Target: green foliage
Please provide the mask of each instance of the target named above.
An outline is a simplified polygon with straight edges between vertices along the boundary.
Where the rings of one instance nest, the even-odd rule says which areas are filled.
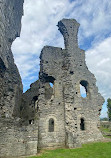
[[[101,121],[109,121],[109,119],[105,117],[106,118],[100,118]]]
[[[61,149],[51,150],[46,151],[39,156],[28,157],[31,158],[111,158],[111,142],[101,142],[97,143],[94,143],[82,145],[84,146],[82,148],[70,149]]]
[[[109,98],[108,97],[107,102],[108,114],[109,121],[111,121],[111,99]]]

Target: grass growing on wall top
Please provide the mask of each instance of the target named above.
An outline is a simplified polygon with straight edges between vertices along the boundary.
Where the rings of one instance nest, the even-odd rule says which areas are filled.
[[[69,149],[60,149],[52,150],[48,150],[41,154],[40,156],[30,157],[28,158],[111,158],[111,142],[101,142],[97,143],[85,144],[81,147],[83,148]]]

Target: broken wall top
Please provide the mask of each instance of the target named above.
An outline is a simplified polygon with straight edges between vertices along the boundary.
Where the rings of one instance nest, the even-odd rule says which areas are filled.
[[[76,20],[72,19],[64,19],[60,21],[59,20],[58,25],[59,29],[63,36],[64,37],[65,49],[49,46],[45,46],[42,50],[40,57],[41,61],[40,62],[40,73],[39,77],[41,82],[45,83],[46,82],[50,82],[54,83],[55,82],[57,83],[62,82],[64,90],[64,93],[66,93],[66,101],[71,102],[67,100],[69,98],[73,97],[75,104],[81,103],[77,106],[82,106],[82,104],[92,109],[97,109],[96,117],[98,117],[97,112],[98,114],[98,110],[100,110],[102,105],[104,101],[103,97],[98,93],[98,89],[96,85],[96,81],[95,77],[88,69],[85,60],[85,52],[78,47],[78,37],[77,37],[79,25]],[[80,85],[84,86],[87,92],[87,96],[86,98],[82,98],[80,92]]]

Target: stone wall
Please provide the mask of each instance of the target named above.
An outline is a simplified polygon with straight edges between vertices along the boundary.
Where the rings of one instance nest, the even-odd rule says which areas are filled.
[[[22,103],[20,107],[20,110],[21,118],[24,118],[24,120],[28,120],[31,121],[32,119],[32,122],[35,118],[35,115],[38,111],[38,103],[39,87],[39,80],[37,80],[37,81],[33,83],[30,85],[30,89],[29,89],[23,94],[22,99]]]
[[[62,19],[58,24],[59,30],[63,35],[65,43],[65,49],[47,46],[43,48],[40,58],[41,59],[40,64],[40,80],[41,84],[40,85],[39,106],[40,110],[39,129],[39,135],[40,139],[39,142],[40,148],[45,147],[51,146],[53,143],[53,146],[65,145],[69,147],[74,147],[78,146],[82,143],[101,139],[102,135],[98,128],[99,117],[102,106],[104,100],[102,96],[98,93],[98,89],[96,86],[96,80],[94,76],[88,69],[85,62],[85,52],[78,47],[78,43],[77,36],[79,24],[74,20],[66,19]],[[53,83],[53,94],[52,96],[48,101],[45,97],[45,87],[46,83]],[[49,127],[47,125],[49,120],[49,116],[54,119],[55,123],[55,132],[49,132],[48,129]],[[80,85],[83,86],[86,91],[86,98],[83,98],[80,93]],[[60,129],[56,132],[56,127]]]
[[[23,14],[23,0],[0,0],[0,157],[9,157],[25,155],[32,155],[37,153],[38,133],[38,125],[36,120],[33,124],[29,124],[28,120],[23,121],[23,120],[19,118],[20,116],[20,108],[22,104],[22,85],[21,78],[19,74],[18,70],[14,62],[13,56],[11,51],[11,47],[12,43],[15,39],[17,37],[20,35],[21,23],[21,18]]]
[[[100,126],[104,127],[105,128],[110,128],[111,130],[111,122],[109,121],[100,121]]]
[[[65,113],[63,96],[62,79],[60,74],[62,73],[61,67],[62,65],[62,50],[61,48],[57,48],[47,46],[43,48],[40,58],[41,59],[40,70],[40,86],[38,102],[40,112],[39,123],[39,142],[38,144],[39,148],[58,147],[64,147],[65,145]],[[48,99],[46,96],[46,86],[47,84],[51,85],[52,83],[53,87],[52,86],[53,91],[52,96],[51,95]],[[54,120],[54,131],[52,132],[49,131],[49,120],[52,119]]]
[[[64,59],[64,65],[65,69],[63,69],[63,79],[65,110],[65,124],[68,142],[68,146],[71,147],[76,146],[76,140],[78,144],[83,142],[87,142],[91,140],[94,140],[102,138],[102,136],[100,132],[97,127],[99,119],[100,112],[104,101],[103,97],[98,93],[98,89],[96,86],[96,80],[94,76],[88,69],[85,62],[85,52],[79,48],[78,47],[78,43],[77,36],[79,25],[75,20],[64,19],[58,23],[59,29],[63,35],[64,36],[66,53]],[[86,92],[86,98],[83,98],[80,93],[80,85],[81,85],[85,88]],[[80,126],[81,124],[81,119],[84,120],[84,129],[81,130]],[[73,140],[74,137],[74,143],[69,141],[69,140]]]
[[[21,18],[23,14],[23,0],[0,0],[0,117],[8,117],[19,116],[19,107],[21,103],[22,89],[22,85],[21,78],[19,74],[18,70],[15,64],[14,63],[13,54],[12,56],[11,47],[12,43],[15,39],[17,37],[20,35],[21,23]]]
[[[33,124],[27,125],[29,126],[24,126],[20,120],[7,120],[1,119],[0,124],[0,129],[3,129],[1,130],[0,131],[0,158],[5,157],[14,157],[21,156],[32,155],[36,155],[37,153],[38,135],[38,124],[36,122]]]

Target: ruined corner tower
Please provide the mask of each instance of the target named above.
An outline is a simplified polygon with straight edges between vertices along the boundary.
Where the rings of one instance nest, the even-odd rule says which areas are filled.
[[[38,144],[39,148],[53,147],[62,146],[74,147],[78,146],[82,143],[90,141],[98,140],[102,138],[102,136],[98,128],[99,117],[102,106],[104,100],[102,96],[98,93],[98,89],[96,86],[96,80],[94,76],[88,69],[85,62],[85,52],[78,47],[78,41],[77,37],[79,25],[76,20],[72,19],[64,19],[60,21],[59,20],[58,25],[59,29],[63,36],[64,37],[65,49],[54,47],[49,46],[45,46],[42,51],[40,57],[40,87],[39,91],[38,104],[40,113],[39,124],[39,135]],[[83,98],[80,93],[80,85],[84,87],[86,91],[87,97]],[[51,93],[47,92],[47,85],[51,85],[52,89]]]

